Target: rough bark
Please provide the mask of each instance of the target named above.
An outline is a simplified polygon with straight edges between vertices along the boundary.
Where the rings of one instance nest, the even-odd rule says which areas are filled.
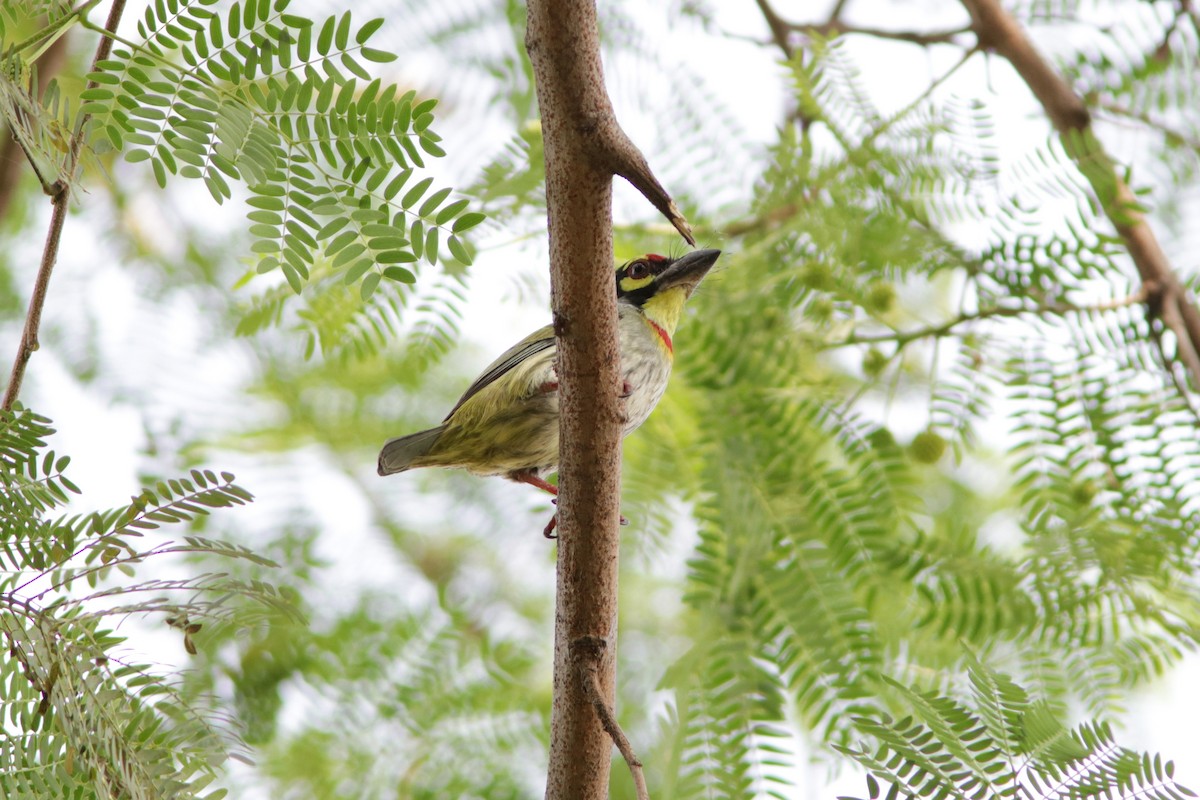
[[[597,155],[603,128],[616,124],[603,82],[594,3],[588,0],[553,3],[546,0],[530,0],[526,43],[535,71],[545,148],[553,316],[557,337],[561,416],[558,521],[559,534],[555,634],[554,697],[551,724],[551,745],[546,798],[553,800],[606,798],[612,743],[589,703],[578,671],[573,669],[569,651],[572,641],[594,635],[609,644],[598,676],[603,699],[611,705],[614,699],[619,539],[619,495],[621,422],[619,357],[614,287],[609,263],[612,257],[611,202],[612,172]]]
[[[611,188],[613,175],[625,176],[691,242],[690,229],[637,150],[618,125],[604,83],[594,0],[529,0],[526,45],[535,73],[545,149],[553,314],[558,344],[558,370],[561,419],[558,519],[559,536],[555,633],[554,693],[547,793],[548,800],[598,800],[607,796],[613,744],[595,708],[597,685],[600,700],[611,710],[614,697],[618,582],[620,449],[622,431],[621,380],[612,260]],[[584,642],[598,642],[603,656],[584,673],[571,653]]]

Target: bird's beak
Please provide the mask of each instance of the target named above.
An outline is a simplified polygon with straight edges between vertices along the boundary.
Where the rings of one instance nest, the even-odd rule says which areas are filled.
[[[678,287],[683,287],[689,297],[715,263],[722,252],[716,249],[705,249],[690,252],[673,261],[657,278],[657,291]]]

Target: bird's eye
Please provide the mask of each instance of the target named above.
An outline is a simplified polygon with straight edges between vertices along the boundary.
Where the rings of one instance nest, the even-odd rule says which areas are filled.
[[[650,275],[650,271],[648,265],[642,261],[637,261],[630,265],[627,271],[628,277],[635,280],[644,279]]]

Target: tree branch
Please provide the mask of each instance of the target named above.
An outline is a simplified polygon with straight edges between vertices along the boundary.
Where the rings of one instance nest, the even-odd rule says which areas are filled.
[[[1140,208],[1136,196],[1094,134],[1090,114],[1084,102],[1039,53],[1014,17],[1002,8],[997,0],[961,0],[969,13],[981,48],[991,50],[1009,61],[1040,103],[1050,122],[1061,135],[1065,150],[1091,185],[1108,218],[1125,244],[1141,278],[1151,319],[1158,319],[1174,334],[1178,359],[1191,375],[1193,387],[1200,390],[1200,313],[1175,273]]]
[[[793,57],[794,51],[791,36],[797,34],[809,37],[818,36],[827,38],[839,35],[854,34],[889,40],[901,41],[924,46],[939,44],[957,44],[960,36],[971,31],[970,27],[930,31],[896,31],[864,26],[855,26],[842,21],[841,16],[845,4],[844,0],[836,3],[828,19],[820,23],[797,23],[786,20],[775,11],[768,0],[755,0],[771,32],[772,40],[789,60]]]
[[[855,345],[894,342],[902,347],[912,341],[925,338],[941,338],[953,334],[960,325],[991,318],[1021,316],[1026,314],[1063,316],[1072,313],[1091,313],[1109,311],[1146,302],[1147,294],[1142,290],[1126,297],[1089,305],[1079,305],[1063,301],[1052,302],[1032,307],[1017,307],[997,306],[973,312],[963,312],[947,321],[907,331],[897,331],[875,334],[851,334],[843,339],[821,345],[827,349]]]
[[[71,190],[79,164],[90,114],[78,118],[64,166],[53,186],[51,220],[28,308],[25,324],[6,390],[0,407],[6,410],[12,409],[18,397],[28,362],[32,354],[39,346],[38,333],[51,275],[57,259],[59,244],[69,205]],[[115,34],[125,6],[125,0],[114,0],[104,29],[110,34]],[[101,35],[92,63],[91,71],[96,71],[98,63],[108,58],[112,48],[112,39],[107,35]],[[98,84],[89,80],[87,88],[93,88]]]
[[[600,671],[607,642],[597,637],[584,637],[571,644],[572,656],[577,665],[588,702],[592,704],[603,727],[609,735],[629,767],[635,786],[637,800],[649,800],[642,763],[635,753],[630,742],[617,721],[614,713],[600,690]]]
[[[605,128],[601,138],[606,167],[614,174],[621,176],[641,192],[646,199],[664,216],[693,248],[696,243],[690,226],[670,196],[653,174],[643,154],[619,127]]]
[[[833,20],[825,23],[809,24],[789,24],[793,31],[809,36],[819,35],[826,38],[838,35],[854,34],[889,40],[900,41],[925,46],[937,44],[957,44],[957,38],[971,31],[970,27],[928,31],[889,30],[870,27],[849,25],[839,20]]]
[[[638,151],[619,127],[604,85],[595,0],[529,0],[526,45],[533,68],[544,136],[554,329],[558,340],[557,361],[560,413],[557,594],[556,598],[554,691],[546,798],[550,800],[603,800],[607,795],[613,745],[588,693],[612,707],[614,695],[618,572],[620,455],[624,420],[620,398],[622,382],[613,271],[611,200],[613,175],[624,175],[691,242],[690,229]],[[571,656],[571,643],[591,637],[611,644],[587,687]]]

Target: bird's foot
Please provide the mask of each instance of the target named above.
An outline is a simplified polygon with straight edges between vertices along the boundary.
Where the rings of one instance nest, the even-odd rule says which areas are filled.
[[[630,397],[633,391],[632,384],[627,380],[623,380],[622,385],[621,394],[619,395],[621,399],[624,399]]]

